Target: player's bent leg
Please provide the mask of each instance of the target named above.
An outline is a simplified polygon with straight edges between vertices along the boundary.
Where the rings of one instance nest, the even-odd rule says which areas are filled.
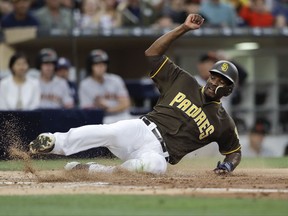
[[[54,154],[63,155],[67,156],[73,154],[93,148],[100,147],[106,147],[108,144],[113,143],[114,136],[113,132],[113,128],[107,125],[89,125],[71,129],[67,132],[63,133],[57,132],[53,134],[56,140],[55,142],[55,146],[50,153]]]
[[[50,133],[41,134],[34,140],[30,144],[30,151],[33,153],[49,153],[68,156],[69,155],[83,151],[93,148],[100,147],[107,147],[110,145],[114,145],[116,140],[120,140],[116,136],[121,136],[121,132],[127,128],[122,127],[122,123],[118,122],[120,123],[115,124],[105,125],[88,125],[76,128],[72,128],[67,132],[63,133],[57,132],[52,134]],[[115,133],[115,128],[120,129],[120,133]],[[126,124],[133,128],[133,124]],[[53,146],[49,144],[53,141]]]
[[[151,173],[156,174],[163,174],[166,172],[167,168],[167,163],[164,157],[161,155],[155,152],[147,152],[140,157],[142,158],[136,159],[132,159],[128,160],[121,165],[121,167],[125,169],[130,171],[143,172]]]
[[[117,157],[123,160],[131,153],[131,146],[136,144],[138,139],[139,139],[140,135],[145,137],[145,133],[143,136],[143,127],[147,130],[145,125],[144,127],[142,120],[138,119],[133,120],[126,120],[120,121],[116,123],[103,125],[88,125],[76,128],[71,128],[67,133],[61,133],[57,132],[53,134],[56,139],[55,146],[51,153],[61,155],[66,155],[66,156],[93,148],[102,147],[106,147]],[[136,132],[140,131],[137,136],[130,136],[132,131],[136,130]],[[137,144],[141,147],[143,145]]]

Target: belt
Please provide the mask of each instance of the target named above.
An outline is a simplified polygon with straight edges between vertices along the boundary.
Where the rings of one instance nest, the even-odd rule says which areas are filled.
[[[169,154],[167,150],[166,144],[161,135],[158,129],[157,128],[156,126],[155,128],[151,130],[152,132],[160,143],[162,148],[162,150],[164,154],[165,159],[168,163],[169,161]],[[149,119],[144,116],[140,117],[140,119],[148,126],[152,123]]]

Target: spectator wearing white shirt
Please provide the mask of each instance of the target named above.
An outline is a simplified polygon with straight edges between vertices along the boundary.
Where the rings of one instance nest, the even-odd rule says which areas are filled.
[[[29,68],[29,63],[28,59],[25,54],[18,52],[13,55],[10,59],[9,63],[9,67],[11,72],[11,75],[4,78],[0,81],[0,110],[31,110],[39,108],[40,102],[40,86],[38,80],[27,76],[27,72]]]

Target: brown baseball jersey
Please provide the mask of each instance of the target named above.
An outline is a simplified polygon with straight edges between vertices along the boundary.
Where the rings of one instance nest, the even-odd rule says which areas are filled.
[[[157,126],[162,135],[167,147],[170,157],[169,163],[174,164],[178,163],[185,155],[214,141],[218,143],[220,153],[226,155],[237,151],[241,148],[237,131],[234,121],[227,113],[222,106],[220,101],[215,101],[209,102],[205,101],[204,90],[197,82],[194,77],[176,65],[166,56],[156,57],[149,57],[151,69],[150,76],[154,81],[160,92],[159,100],[151,112],[146,115],[148,119],[154,122]]]

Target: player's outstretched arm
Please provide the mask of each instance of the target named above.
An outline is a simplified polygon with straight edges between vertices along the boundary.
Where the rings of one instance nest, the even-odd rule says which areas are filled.
[[[226,156],[223,162],[222,163],[219,161],[216,168],[214,170],[215,173],[218,174],[224,174],[232,172],[239,164],[241,160],[241,152],[239,149],[239,151],[232,153]]]
[[[184,23],[180,25],[171,31],[165,34],[159,38],[145,51],[145,55],[148,56],[156,56],[163,55],[169,47],[172,42],[187,32],[191,30],[194,30],[200,28],[204,21],[204,20],[200,15],[196,14],[189,14],[186,19]]]

